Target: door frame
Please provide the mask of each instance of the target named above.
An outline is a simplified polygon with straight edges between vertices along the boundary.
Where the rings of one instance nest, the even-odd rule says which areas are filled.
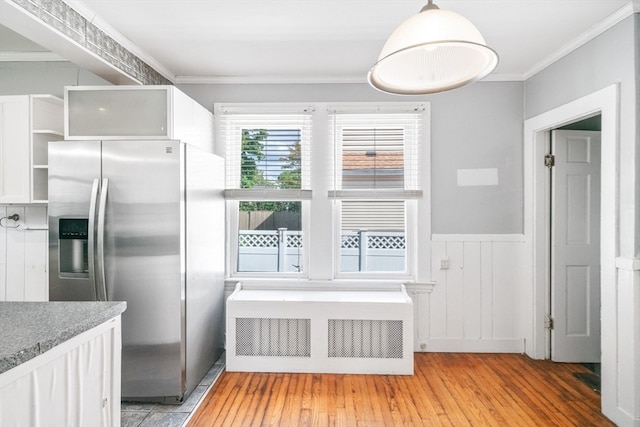
[[[604,384],[607,373],[614,369],[617,355],[615,314],[616,252],[618,245],[617,220],[619,215],[617,165],[619,138],[619,84],[615,84],[529,119],[524,122],[524,194],[525,234],[532,261],[532,280],[530,293],[523,296],[523,311],[531,317],[524,323],[531,326],[529,332],[525,331],[525,353],[535,359],[544,359],[549,357],[548,333],[545,324],[549,301],[549,248],[548,225],[550,221],[550,214],[545,196],[549,184],[543,160],[552,129],[598,114],[602,115],[601,130],[601,219],[600,225],[601,243],[600,251],[601,269],[601,319],[602,379]]]

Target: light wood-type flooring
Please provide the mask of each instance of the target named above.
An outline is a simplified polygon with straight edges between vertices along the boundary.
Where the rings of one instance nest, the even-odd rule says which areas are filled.
[[[415,353],[415,372],[412,376],[334,374],[281,374],[224,372],[194,413],[188,426],[367,426],[515,426],[610,426],[614,425],[600,412],[600,396],[591,388],[574,377],[575,372],[590,372],[584,366],[533,360],[524,355],[499,354]]]

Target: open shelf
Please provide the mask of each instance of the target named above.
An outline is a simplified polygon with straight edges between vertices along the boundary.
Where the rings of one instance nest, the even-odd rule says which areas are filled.
[[[64,139],[64,120],[63,109],[64,105],[63,100],[51,95],[31,95],[31,202],[36,203],[48,203],[48,143],[51,141],[56,141]]]

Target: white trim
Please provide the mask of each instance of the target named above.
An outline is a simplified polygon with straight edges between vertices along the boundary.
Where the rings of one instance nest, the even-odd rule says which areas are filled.
[[[618,336],[618,272],[616,268],[616,253],[618,245],[619,189],[618,177],[620,94],[619,84],[613,84],[600,90],[525,121],[524,128],[524,144],[525,234],[530,245],[533,266],[531,288],[522,288],[519,309],[522,314],[526,347],[525,352],[533,358],[542,359],[547,356],[548,333],[544,326],[544,321],[548,308],[548,239],[545,234],[546,224],[535,220],[537,214],[541,219],[546,215],[544,181],[542,177],[544,168],[541,158],[537,158],[551,129],[599,113],[601,114],[601,215],[600,238],[601,292],[602,412],[609,417],[620,416],[619,398],[620,374],[618,368],[620,358]]]
[[[283,281],[287,281],[297,283],[301,281],[307,280],[309,268],[309,245],[303,246],[302,255],[302,271],[298,272],[237,272],[239,250],[237,234],[239,229],[238,226],[239,217],[238,213],[239,209],[239,200],[226,200],[226,218],[227,234],[234,237],[226,239],[226,255],[228,278],[233,280],[238,283],[247,283],[247,280],[256,279],[260,280],[267,278],[278,282]],[[309,236],[310,226],[310,200],[302,200],[301,220],[302,236]]]
[[[525,242],[526,238],[524,234],[432,234],[431,241],[456,242]]]
[[[224,195],[226,200],[255,201],[274,201],[297,200],[308,200],[312,199],[312,190],[284,189],[262,189],[248,188],[246,189],[228,189],[224,190]]]
[[[341,199],[350,200],[348,199],[367,200],[375,199],[382,200],[397,200],[418,199],[423,197],[423,191],[421,190],[377,189],[372,190],[328,190],[328,199]]]
[[[41,51],[39,52],[0,52],[0,62],[69,62],[69,60],[55,53],[47,51]]]
[[[517,82],[526,80],[524,73],[493,73],[483,78],[480,82]]]
[[[434,280],[430,282],[405,282],[404,284],[407,292],[413,294],[430,294],[435,287],[436,283]],[[420,327],[415,325],[414,325],[416,327]]]
[[[365,73],[355,75],[331,76],[318,75],[304,76],[288,76],[284,75],[272,76],[198,76],[182,75],[174,77],[176,84],[205,84],[228,85],[243,85],[254,84],[258,85],[285,84],[368,84]],[[514,73],[495,73],[487,76],[480,81],[489,82],[503,82],[522,81],[526,80],[524,74]]]
[[[308,103],[214,103],[214,114],[223,115],[231,114],[250,115],[277,115],[313,113],[316,107]]]
[[[285,75],[271,76],[260,75],[256,76],[176,76],[176,84],[206,84],[229,85],[246,85],[251,84],[260,85],[283,84],[354,84],[367,84],[366,75],[360,75],[328,76],[315,75],[307,76],[289,76]]]
[[[535,65],[524,73],[523,80],[528,79],[549,66],[595,38],[639,10],[638,0],[632,0],[621,8],[580,35]]]
[[[620,270],[633,271],[640,271],[640,258],[633,258],[617,257],[616,260],[616,268]]]
[[[401,285],[404,285],[408,291],[417,292],[430,292],[435,285],[435,282],[422,283],[408,282],[400,280],[382,280],[378,279],[372,280],[361,279],[355,280],[311,280],[304,278],[265,278],[264,276],[259,278],[249,278],[245,277],[241,278],[230,278],[225,281],[225,292],[233,292],[236,288],[238,284],[242,284],[242,289],[265,290],[311,290],[334,291],[397,291]]]
[[[398,113],[418,113],[427,111],[429,108],[429,103],[399,102],[388,102],[378,103],[374,102],[358,103],[352,103],[344,102],[342,103],[333,103],[327,106],[327,111],[331,114],[372,114],[379,113],[383,114]]]
[[[431,338],[426,340],[426,346],[425,351],[430,352],[447,352],[458,353],[462,352],[475,353],[516,353],[523,354],[525,345],[524,339],[520,338],[504,339],[481,339]]]
[[[535,221],[536,216],[546,211],[544,207],[544,191],[541,187],[544,168],[541,160],[537,159],[545,133],[552,129],[598,113],[602,113],[602,159],[601,210],[601,247],[602,283],[616,283],[615,268],[617,201],[616,161],[618,148],[618,85],[614,84],[589,95],[525,121],[524,132],[525,159],[524,163],[525,215],[525,235],[531,244],[533,263],[533,301],[532,336],[527,341],[526,351],[532,358],[542,359],[546,358],[546,331],[543,320],[547,313],[546,303],[548,290],[546,226],[542,221]]]

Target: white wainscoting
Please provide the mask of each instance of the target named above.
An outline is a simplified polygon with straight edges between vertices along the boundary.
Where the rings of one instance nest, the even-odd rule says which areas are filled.
[[[427,296],[428,316],[418,316],[416,350],[431,352],[501,352],[524,353],[524,335],[518,330],[519,318],[517,302],[523,288],[530,286],[529,269],[524,235],[433,235],[431,245],[432,278],[436,285]],[[441,260],[448,260],[448,268],[441,268]],[[426,303],[422,301],[415,306],[422,308]]]
[[[4,219],[0,228],[0,301],[48,301],[48,273],[47,269],[48,249],[47,208],[43,205],[0,205],[0,219],[15,214],[19,214],[19,221]]]
[[[424,283],[405,283],[407,293],[413,301],[413,332],[414,352],[475,352],[524,353],[525,334],[532,308],[523,306],[529,300],[522,297],[531,292],[532,280],[530,253],[524,235],[518,234],[496,235],[487,234],[477,235],[431,235],[431,280]],[[229,279],[226,284],[226,296],[231,295],[237,282],[243,279]],[[442,259],[448,260],[449,269],[440,269]],[[290,283],[292,287],[300,286],[305,289],[309,284]],[[341,281],[334,281],[333,285],[338,286]],[[371,290],[380,284],[371,284]]]

